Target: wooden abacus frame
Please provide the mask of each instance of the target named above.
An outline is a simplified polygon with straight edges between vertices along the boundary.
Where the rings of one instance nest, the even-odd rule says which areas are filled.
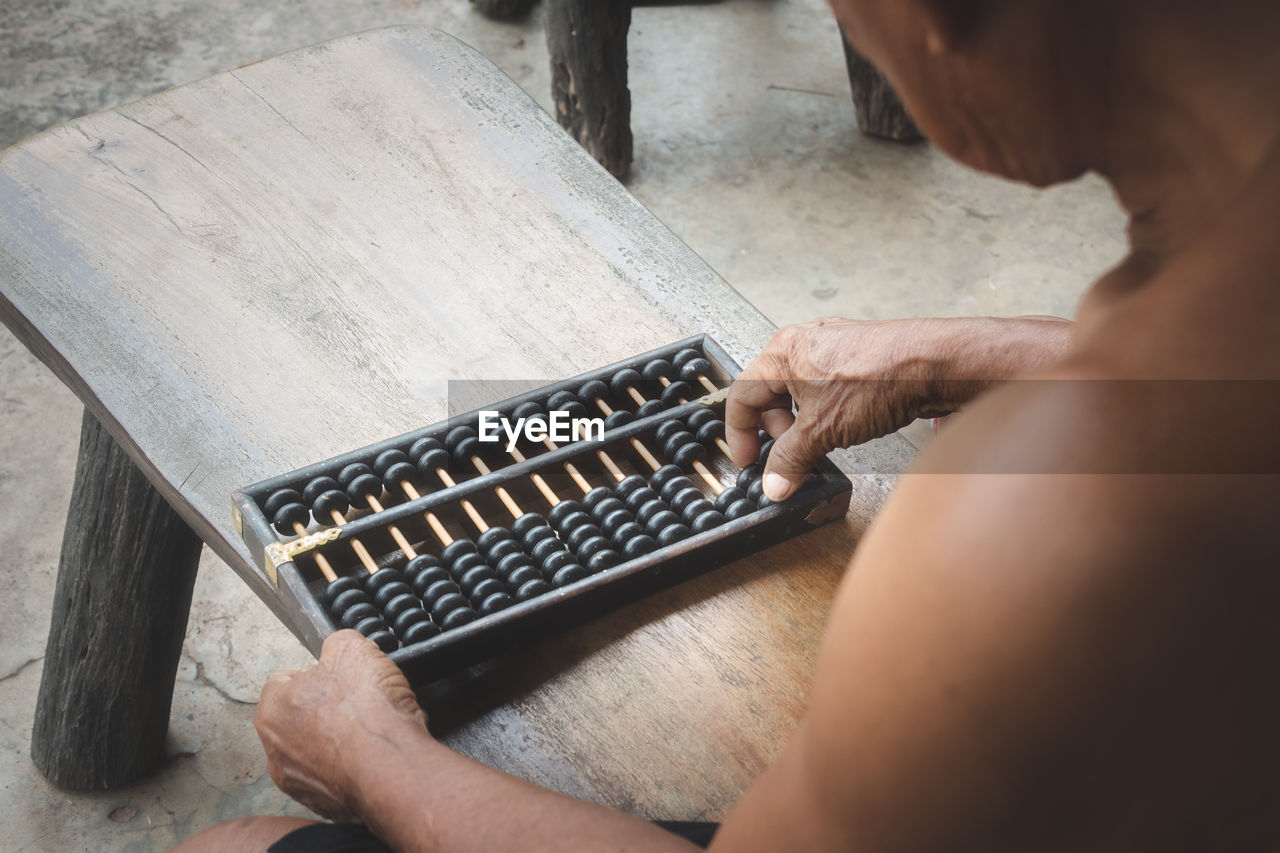
[[[323,581],[318,561],[352,565],[352,545],[358,541],[381,555],[400,550],[392,536],[392,527],[419,527],[424,516],[468,500],[490,505],[499,487],[527,489],[535,474],[562,480],[565,463],[588,463],[596,471],[597,451],[625,457],[630,440],[652,432],[666,421],[683,418],[704,405],[722,405],[725,393],[723,389],[607,431],[603,438],[568,444],[471,478],[303,536],[280,536],[264,513],[262,504],[279,489],[299,489],[316,477],[333,476],[349,463],[369,462],[386,450],[407,449],[424,436],[442,439],[454,426],[475,426],[479,409],[255,484],[232,494],[235,523],[259,566],[273,582],[284,605],[301,613],[309,627],[302,639],[314,654],[335,625],[317,595]],[[845,516],[852,485],[847,478],[825,458],[800,490],[785,502],[773,504],[551,591],[390,653],[391,657],[415,683],[423,683],[495,655],[512,646],[579,623],[608,610]],[[669,359],[682,349],[698,349],[711,364],[710,378],[727,385],[741,370],[710,336],[700,335],[483,407],[508,413],[525,402],[543,402],[559,391],[575,391],[591,380],[605,381],[624,368],[640,369],[654,359]]]

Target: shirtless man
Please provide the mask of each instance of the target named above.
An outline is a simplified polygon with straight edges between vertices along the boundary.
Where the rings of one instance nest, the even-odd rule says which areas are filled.
[[[752,458],[758,422],[778,437],[766,476],[774,497],[784,497],[820,453],[892,430],[922,412],[954,410],[981,394],[921,456],[861,543],[831,613],[805,717],[780,757],[730,814],[710,846],[713,851],[1280,850],[1280,678],[1280,436],[1280,3],[1251,0],[834,0],[836,14],[854,44],[885,71],[928,136],[949,155],[977,168],[1043,186],[1096,170],[1110,180],[1131,216],[1131,255],[1088,290],[1074,326],[1049,320],[822,321],[781,329],[731,393],[728,417],[735,456]],[[638,819],[535,787],[472,762],[432,740],[404,679],[369,643],[350,631],[331,636],[316,668],[272,677],[256,718],[276,784],[321,814],[362,821],[393,848],[406,851],[689,850],[690,844]],[[303,821],[259,819],[214,828],[191,843],[262,848]]]

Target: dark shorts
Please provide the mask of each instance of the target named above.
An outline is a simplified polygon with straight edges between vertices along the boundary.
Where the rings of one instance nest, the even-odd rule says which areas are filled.
[[[303,827],[284,836],[269,848],[268,853],[395,853],[378,839],[363,826],[356,824],[334,824],[322,823]],[[718,827],[717,823],[654,821],[655,824],[704,848],[709,844],[714,833]]]

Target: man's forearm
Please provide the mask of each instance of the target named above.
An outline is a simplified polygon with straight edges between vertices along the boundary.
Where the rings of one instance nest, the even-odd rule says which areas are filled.
[[[414,853],[491,853],[504,850],[537,851],[652,850],[686,853],[697,848],[645,821],[611,809],[552,792],[477,763],[436,742],[420,730],[398,727],[361,738],[360,747],[350,755],[361,817],[371,830],[395,849]]]
[[[1070,320],[1046,316],[1025,316],[1010,318],[958,318],[933,321],[940,324],[938,362],[944,366],[937,380],[934,400],[939,414],[954,411],[994,385],[1029,374],[1060,361],[1070,349],[1073,324]]]

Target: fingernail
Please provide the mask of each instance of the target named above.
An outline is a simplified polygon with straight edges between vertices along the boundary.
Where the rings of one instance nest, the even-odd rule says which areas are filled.
[[[770,500],[781,501],[788,497],[793,488],[792,482],[776,472],[767,472],[763,480],[763,491]]]

